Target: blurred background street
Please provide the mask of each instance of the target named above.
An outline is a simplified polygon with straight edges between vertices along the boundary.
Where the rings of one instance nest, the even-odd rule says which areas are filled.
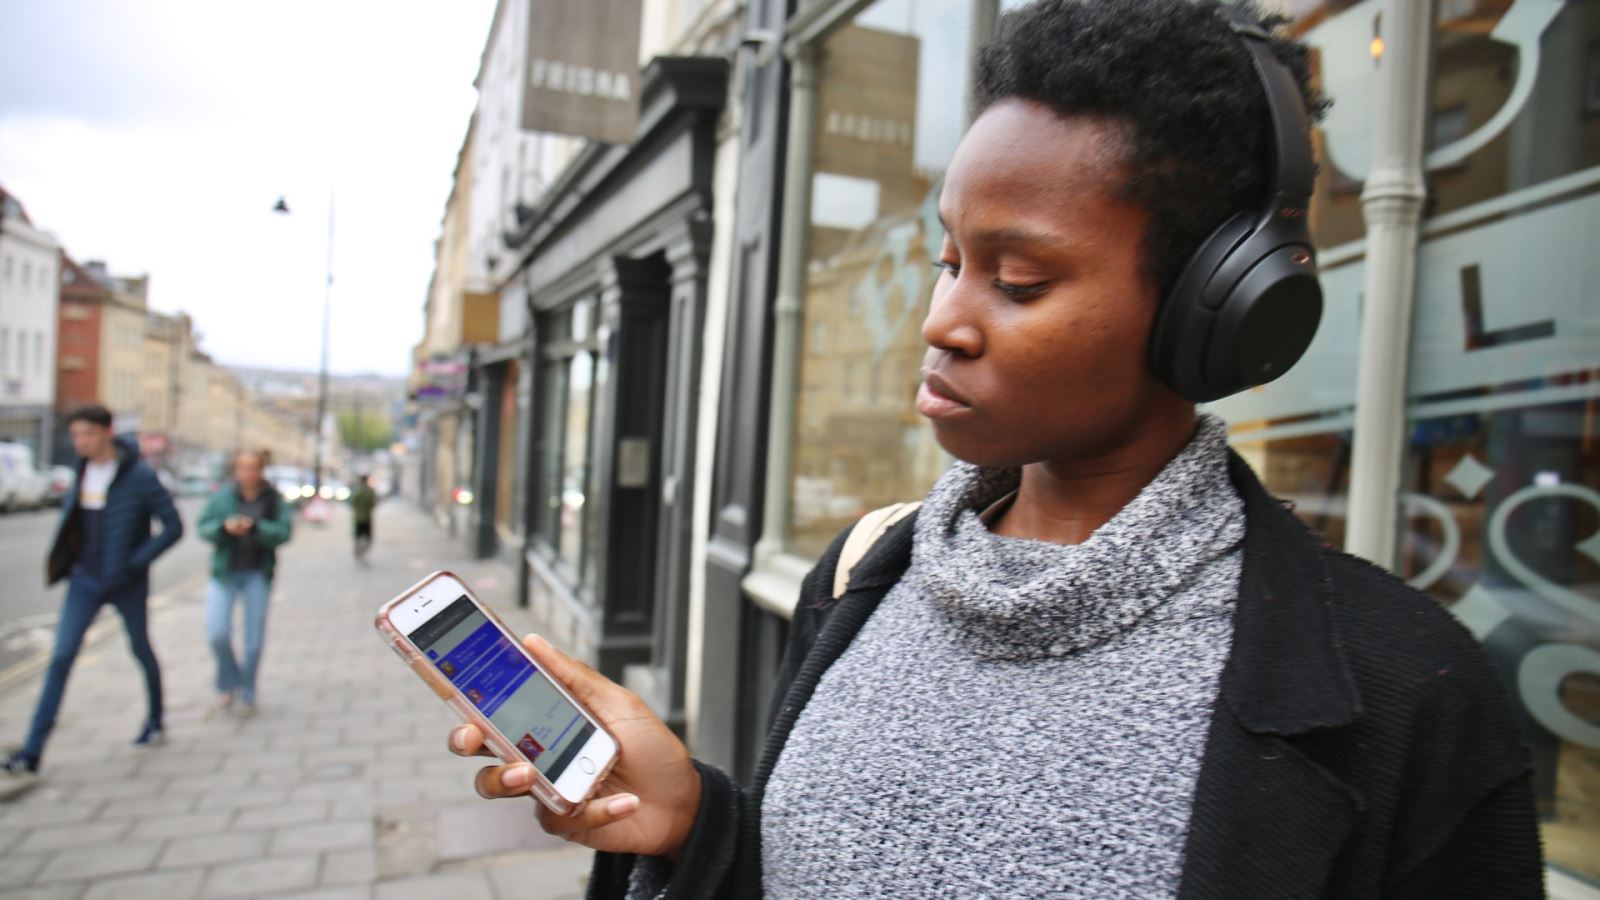
[[[323,527],[301,523],[280,562],[260,680],[260,714],[250,721],[212,712],[212,659],[202,627],[204,545],[192,535],[156,564],[152,635],[166,682],[169,740],[164,747],[141,751],[127,745],[137,730],[143,689],[111,610],[102,610],[104,629],[78,659],[40,786],[0,808],[0,898],[101,898],[286,897],[499,900],[579,897],[591,854],[538,831],[532,799],[488,803],[472,792],[471,780],[480,763],[450,756],[444,742],[455,718],[377,639],[370,624],[377,606],[428,571],[443,567],[459,572],[521,632],[536,625],[509,602],[511,574],[497,561],[474,561],[440,537],[438,526],[402,502],[379,506],[371,569],[359,567],[352,555],[348,515],[341,512]],[[0,688],[0,744],[19,741],[38,692],[37,677]]]

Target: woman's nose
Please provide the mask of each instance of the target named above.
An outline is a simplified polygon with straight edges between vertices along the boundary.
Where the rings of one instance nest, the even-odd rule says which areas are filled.
[[[972,314],[971,305],[959,277],[945,276],[935,290],[928,313],[922,325],[922,333],[925,341],[930,347],[968,357],[980,356],[983,349],[982,331]]]

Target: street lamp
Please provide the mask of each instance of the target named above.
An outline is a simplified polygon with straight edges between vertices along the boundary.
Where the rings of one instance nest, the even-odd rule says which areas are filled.
[[[313,487],[316,494],[320,495],[323,460],[323,438],[324,420],[327,412],[329,365],[329,319],[333,278],[334,226],[334,192],[330,190],[327,245],[326,272],[322,321],[322,338],[316,418],[314,429],[314,470]],[[288,215],[290,210],[285,197],[280,196],[273,207],[273,213]]]

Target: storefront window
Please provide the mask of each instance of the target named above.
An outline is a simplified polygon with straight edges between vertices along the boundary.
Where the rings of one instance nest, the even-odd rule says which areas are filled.
[[[1414,407],[1403,509],[1407,524],[1401,555],[1402,573],[1449,607],[1485,644],[1516,707],[1530,747],[1547,860],[1569,874],[1600,885],[1600,665],[1600,319],[1594,293],[1600,272],[1592,244],[1600,226],[1600,113],[1593,103],[1600,30],[1600,4],[1441,0],[1435,36],[1432,142],[1427,160],[1429,198],[1418,260],[1418,290],[1409,381]]]
[[[592,309],[582,302],[574,308],[548,318],[540,334],[542,363],[539,390],[539,414],[535,445],[537,471],[535,533],[545,553],[552,558],[575,584],[583,572],[587,584],[586,557],[590,552],[586,535],[590,513],[585,502],[591,493],[590,448],[595,358],[590,329]]]
[[[942,233],[937,221],[938,181],[965,128],[973,0],[879,0],[821,41],[817,49],[817,103],[802,351],[795,415],[796,444],[791,479],[789,550],[801,556],[817,556],[836,533],[868,509],[923,496],[948,462],[913,405],[924,346],[919,329],[931,296],[933,267]]]

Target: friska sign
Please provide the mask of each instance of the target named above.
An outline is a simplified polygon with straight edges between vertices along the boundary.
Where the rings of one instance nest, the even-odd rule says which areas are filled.
[[[638,107],[640,24],[640,0],[531,0],[521,125],[525,129],[574,135],[611,143],[629,143],[634,138]]]

